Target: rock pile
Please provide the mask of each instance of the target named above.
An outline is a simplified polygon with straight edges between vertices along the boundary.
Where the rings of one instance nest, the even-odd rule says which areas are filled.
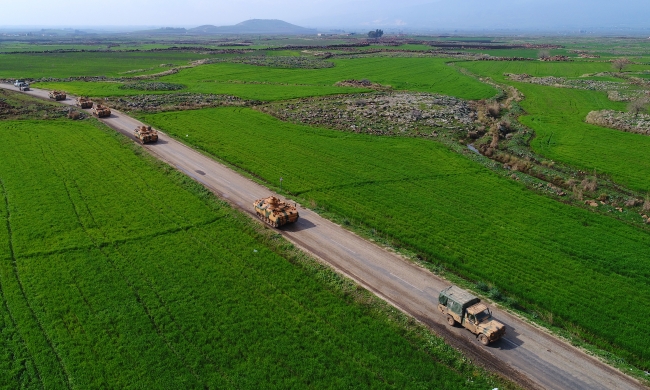
[[[226,95],[183,93],[175,93],[171,94],[141,95],[117,98],[107,99],[107,103],[113,108],[124,111],[135,111],[156,112],[193,109],[223,106],[246,106],[260,104],[256,101],[248,101],[234,96]]]
[[[546,61],[548,62],[555,61],[572,61],[572,59],[570,57],[562,55],[554,55],[556,56],[542,57],[538,60],[542,61]]]
[[[297,56],[250,56],[246,57],[216,58],[204,60],[202,64],[221,63],[236,63],[260,66],[274,67],[279,68],[291,68],[314,69],[330,68],[334,67],[334,63],[313,57]]]
[[[437,136],[439,131],[466,131],[473,127],[477,115],[467,101],[448,96],[419,93],[394,92],[396,93],[381,93],[349,95],[344,97],[309,98],[285,103],[280,103],[260,107],[259,110],[269,113],[283,120],[298,123],[323,126],[345,131],[382,135]]]
[[[528,74],[515,74],[505,73],[504,75],[511,80],[516,81],[542,85],[548,86],[592,90],[607,91],[628,89],[630,87],[624,83],[605,81],[582,79],[570,79],[559,77],[548,76],[546,77],[535,77]]]
[[[644,114],[635,114],[615,111],[613,110],[602,110],[600,111],[591,111],[586,118],[586,122],[592,124],[628,132],[646,135],[650,135],[650,115]]]

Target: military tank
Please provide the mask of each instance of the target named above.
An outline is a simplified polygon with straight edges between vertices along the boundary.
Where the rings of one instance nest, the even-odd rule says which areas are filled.
[[[149,126],[138,126],[134,132],[135,137],[143,144],[151,142],[156,142],[158,139],[158,132]]]
[[[76,103],[80,108],[85,109],[92,108],[93,106],[93,101],[85,97],[78,97]]]
[[[64,92],[58,91],[50,91],[49,94],[49,98],[53,99],[57,101],[65,100],[66,99],[66,95]]]
[[[101,105],[102,104],[96,104],[93,108],[93,115],[94,115],[99,118],[107,117],[111,115],[111,111],[109,107]]]
[[[269,196],[271,197],[256,200],[253,205],[257,215],[260,219],[269,225],[276,228],[286,224],[295,222],[299,219],[299,214],[297,208],[281,200],[274,196]]]

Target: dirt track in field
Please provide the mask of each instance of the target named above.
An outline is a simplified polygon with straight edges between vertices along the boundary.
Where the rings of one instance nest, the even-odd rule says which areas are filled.
[[[646,388],[636,380],[537,328],[495,307],[489,306],[495,317],[506,325],[507,332],[504,338],[486,347],[482,346],[473,334],[460,327],[450,327],[436,308],[439,291],[448,286],[449,282],[358,236],[304,208],[299,206],[300,218],[296,224],[278,229],[288,240],[350,278],[399,309],[427,325],[453,346],[461,350],[472,360],[510,379],[526,388],[563,389],[639,389]],[[204,185],[216,194],[255,218],[252,208],[253,200],[271,195],[268,189],[242,176],[234,171],[160,132],[158,143],[142,146],[148,151]],[[142,123],[120,112],[113,111],[111,117],[100,119],[107,125],[133,139],[133,130]],[[37,89],[24,93],[46,99],[48,91]],[[17,90],[12,85],[0,84],[1,88]],[[62,104],[74,104],[73,97],[69,97]]]

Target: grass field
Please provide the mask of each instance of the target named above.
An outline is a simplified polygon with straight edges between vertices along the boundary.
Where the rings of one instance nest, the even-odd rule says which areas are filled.
[[[481,75],[489,75],[500,81],[513,85],[525,95],[526,99],[520,103],[528,114],[520,118],[521,123],[536,131],[536,137],[531,144],[534,150],[547,158],[564,162],[585,170],[608,174],[615,181],[636,190],[650,191],[650,162],[646,157],[650,151],[650,137],[608,129],[584,123],[586,115],[593,110],[612,109],[620,111],[626,111],[626,103],[613,102],[608,99],[605,92],[550,87],[509,81],[502,77],[502,73],[526,73],[539,76],[551,74],[557,76],[573,76],[584,71],[579,65],[585,66],[585,73],[596,72],[598,67],[609,66],[609,64],[569,63],[548,64],[500,63],[490,66],[485,63],[465,63],[459,65]]]
[[[50,77],[63,78],[73,76],[123,76],[122,72],[140,69],[155,68],[150,74],[170,69],[159,66],[163,64],[172,63],[176,65],[184,65],[191,61],[211,57],[210,55],[194,53],[177,52],[77,52],[75,53],[14,54],[8,55],[0,53],[0,61],[2,65],[0,69],[0,78],[33,78]],[[130,74],[133,75],[147,73],[147,72]]]
[[[405,323],[403,316],[352,288],[334,274],[294,254],[289,245],[269,233],[265,235],[259,225],[215,200],[207,191],[179,173],[138,154],[142,153],[121,136],[87,122],[55,121],[0,122],[0,221],[0,385],[10,388],[370,388],[491,388],[503,386],[466,362],[438,339]]]
[[[434,142],[421,139],[378,137],[340,132],[285,123],[263,114],[246,109],[221,108],[189,112],[174,112],[143,116],[149,123],[271,183],[283,177],[283,188],[307,203],[314,200],[319,208],[363,224],[455,272],[472,280],[492,283],[500,289],[538,307],[541,313],[551,312],[555,322],[575,331],[603,348],[615,351],[630,361],[648,368],[650,343],[645,330],[650,324],[650,287],[646,284],[650,271],[650,234],[608,217],[566,205],[530,192],[521,184],[496,176],[488,170]]]
[[[366,89],[334,87],[335,82],[350,79],[369,79],[374,82],[392,86],[394,89],[445,94],[467,99],[481,99],[496,95],[496,90],[460,73],[446,64],[444,59],[402,58],[362,58],[349,60],[336,60],[335,68],[317,69],[282,69],[250,65],[224,63],[199,66],[195,68],[185,69],[174,75],[162,77],[160,81],[187,85],[186,92],[225,94],[238,96],[245,99],[268,100],[282,100],[310,96],[317,96],[347,93],[366,92]],[[59,89],[78,95],[95,96],[121,96],[138,94],[138,91],[119,89],[119,83],[100,83],[73,82],[69,83],[38,83],[35,87]]]
[[[363,59],[335,60],[335,68],[315,69],[283,69],[250,65],[225,63],[205,65],[183,70],[177,74],[160,78],[159,81],[183,84],[187,86],[186,92],[225,94],[234,95],[245,99],[268,100],[283,100],[301,97],[363,92],[369,91],[357,88],[335,87],[336,82],[348,79],[369,79],[374,82],[393,86],[393,89],[446,94],[467,99],[480,99],[496,95],[496,90],[460,73],[447,65],[445,59],[413,58],[361,58]],[[39,83],[34,86],[50,89],[61,89],[73,94],[99,97],[135,95],[140,91],[118,89],[120,83],[70,82],[68,83]]]
[[[505,80],[504,73],[522,74],[525,73],[538,77],[549,76],[574,78],[587,74],[602,72],[612,72],[615,70],[609,62],[582,61],[562,62],[522,61],[504,61],[500,62],[490,61],[477,61],[475,62],[462,62],[456,63],[460,66],[465,67],[473,72],[482,76],[489,76],[498,81]],[[627,70],[634,71],[639,71],[650,69],[650,65],[635,65],[628,66]]]

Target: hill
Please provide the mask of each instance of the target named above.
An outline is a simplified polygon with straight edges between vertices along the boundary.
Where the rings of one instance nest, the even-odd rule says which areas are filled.
[[[251,19],[232,26],[223,26],[205,25],[194,28],[188,30],[189,33],[216,34],[280,34],[287,35],[314,34],[317,30],[306,28],[291,24],[281,20],[273,19]]]

